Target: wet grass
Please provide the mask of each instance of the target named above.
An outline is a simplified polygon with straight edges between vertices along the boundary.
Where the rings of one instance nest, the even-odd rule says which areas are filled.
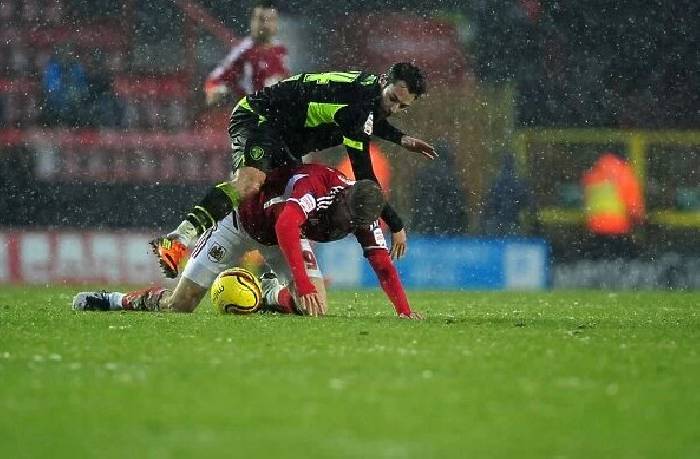
[[[491,457],[495,458],[700,457],[700,294],[576,292],[529,293],[411,292],[412,305],[429,316],[423,323],[396,319],[384,297],[379,292],[332,292],[332,316],[320,319],[274,316],[216,316],[206,303],[194,315],[72,312],[69,306],[74,289],[62,287],[2,288],[0,299],[0,457],[150,457]]]

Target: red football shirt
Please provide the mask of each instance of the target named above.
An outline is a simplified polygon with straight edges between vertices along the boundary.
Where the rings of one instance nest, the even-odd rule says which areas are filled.
[[[246,232],[257,241],[266,245],[274,245],[278,244],[275,229],[275,224],[286,203],[295,202],[305,214],[306,220],[302,228],[302,237],[319,242],[327,242],[343,238],[352,232],[349,213],[345,216],[342,211],[332,213],[324,211],[334,203],[335,194],[355,183],[337,170],[319,164],[307,164],[293,168],[273,170],[268,174],[260,192],[241,202],[238,208],[241,222]],[[386,248],[386,242],[378,222],[376,220],[371,227],[359,228],[353,232],[365,251],[374,248]]]
[[[289,73],[287,62],[287,51],[285,47],[276,41],[269,44],[258,44],[250,37],[246,37],[233,47],[229,53],[224,59],[210,74],[205,83],[205,91],[209,93],[225,86],[237,97],[254,92],[288,77]]]
[[[336,195],[355,183],[337,170],[317,164],[307,164],[295,168],[274,170],[268,174],[260,192],[242,201],[238,208],[241,225],[249,235],[262,244],[271,245],[279,244],[289,265],[299,295],[304,295],[315,291],[315,287],[306,274],[299,239],[303,238],[323,242],[340,239],[353,232],[350,223],[350,211]],[[370,227],[358,228],[354,233],[377,277],[399,316],[411,316],[412,312],[396,269],[390,259],[385,240],[379,222],[375,221]],[[279,222],[285,228],[277,228]]]

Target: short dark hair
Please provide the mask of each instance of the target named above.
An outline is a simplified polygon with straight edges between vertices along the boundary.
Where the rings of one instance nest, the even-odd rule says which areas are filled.
[[[388,82],[394,82],[398,80],[404,81],[407,85],[409,92],[417,97],[418,97],[426,93],[427,89],[427,85],[425,77],[422,71],[416,66],[410,63],[403,62],[394,64],[387,70]]]
[[[374,180],[357,180],[350,191],[349,201],[349,205],[353,222],[357,226],[368,226],[378,219],[384,206],[385,202],[384,195],[380,187]]]
[[[272,9],[277,9],[276,2],[273,0],[256,0],[254,3],[253,8]]]

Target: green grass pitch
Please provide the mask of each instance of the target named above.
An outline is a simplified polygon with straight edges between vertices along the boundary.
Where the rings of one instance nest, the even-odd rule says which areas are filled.
[[[74,287],[0,287],[0,457],[103,458],[271,457],[438,458],[698,458],[700,449],[700,293],[546,292],[542,293],[408,292],[413,306],[427,314],[425,322],[398,320],[381,292],[331,292],[331,316],[320,319],[263,315],[243,317],[215,315],[206,303],[193,315],[133,313],[78,313],[69,309]]]

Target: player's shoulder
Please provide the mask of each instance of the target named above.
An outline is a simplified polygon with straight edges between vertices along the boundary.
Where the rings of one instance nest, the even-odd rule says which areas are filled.
[[[271,47],[276,51],[280,53],[286,54],[287,53],[287,49],[285,45],[279,40],[277,39],[273,39],[271,43]]]
[[[288,166],[284,166],[282,167],[275,168],[268,172],[265,181],[267,183],[274,183],[287,182],[295,173],[296,175],[297,168]]]
[[[378,76],[367,72],[361,72],[351,84],[346,87],[352,92],[353,98],[352,106],[361,106],[365,108],[372,107],[376,101],[377,97],[381,94],[381,88]]]
[[[314,163],[308,163],[297,167],[297,173],[304,174],[310,176],[319,177],[336,178],[349,184],[354,182],[337,169],[326,165]]]
[[[248,52],[255,48],[255,41],[250,36],[246,36],[236,43],[234,45],[231,49],[230,55],[232,53],[240,54]]]
[[[287,189],[296,193],[310,193],[319,196],[327,196],[333,189],[340,188],[345,188],[352,185],[354,181],[349,179],[342,173],[336,169],[324,165],[311,163],[299,166],[294,172],[287,185]]]
[[[313,175],[321,174],[326,172],[326,171],[332,169],[327,166],[321,164],[313,163],[308,163],[300,165],[296,168],[296,173],[301,173]]]
[[[235,43],[224,58],[212,72],[210,78],[215,77],[219,77],[226,71],[236,64],[236,63],[249,58],[248,54],[253,49],[254,45],[252,38],[248,36]]]

